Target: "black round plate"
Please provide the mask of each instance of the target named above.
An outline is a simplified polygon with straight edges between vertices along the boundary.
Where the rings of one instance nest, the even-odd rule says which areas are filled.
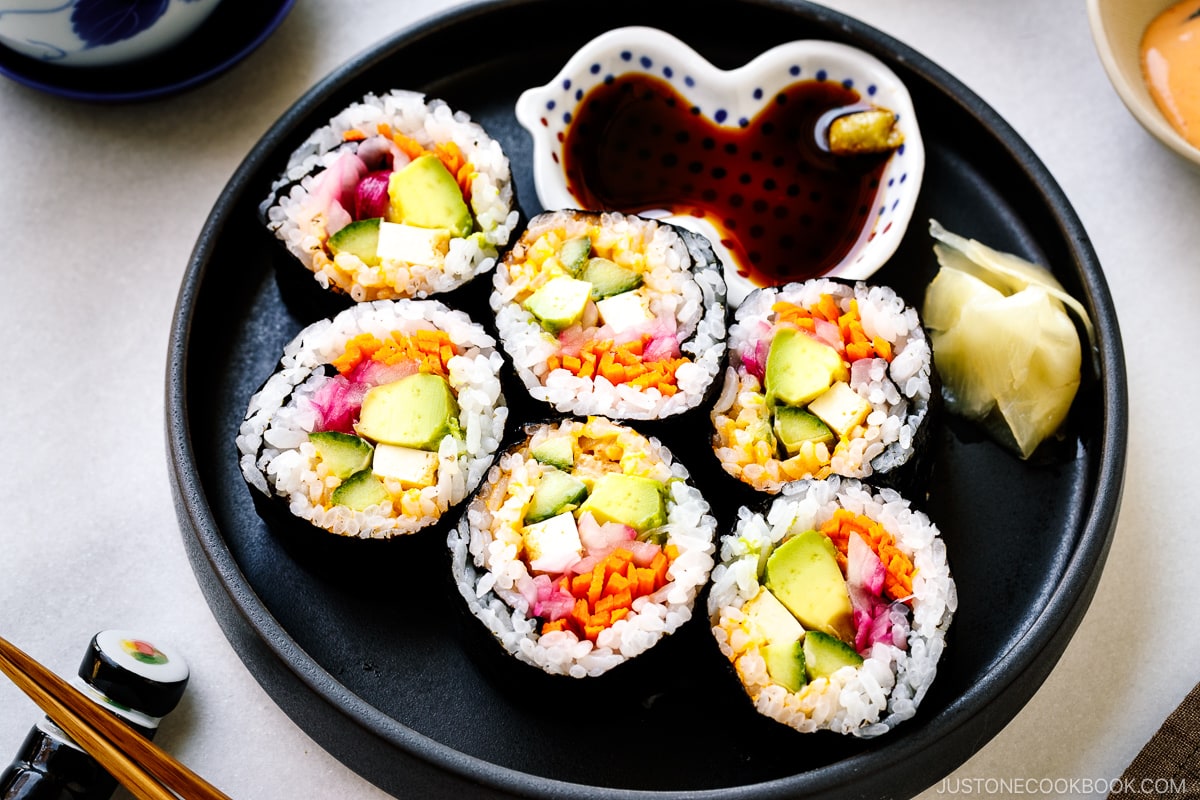
[[[1092,598],[1116,524],[1127,435],[1125,370],[1115,312],[1097,259],[1075,214],[1041,162],[992,109],[922,55],[854,19],[806,2],[728,2],[714,15],[681,0],[616,0],[567,19],[553,0],[468,5],[398,33],[340,68],[299,100],[265,135],[234,174],[203,228],[182,286],[170,341],[167,430],[179,518],[193,568],[216,616],[246,664],[280,706],[322,746],[366,778],[398,796],[642,797],[649,792],[680,796],[700,790],[737,798],[912,795],[959,766],[1015,716],[1056,664]],[[447,581],[444,535],[433,530],[394,542],[358,542],[314,535],[260,513],[238,471],[234,438],[250,395],[271,371],[284,344],[319,312],[286,301],[275,271],[297,269],[258,221],[256,209],[293,147],[335,112],[369,91],[418,88],[470,113],[501,141],[511,158],[523,213],[539,213],[530,171],[531,143],[512,113],[519,92],[547,82],[578,47],[607,28],[633,24],[657,26],[681,37],[719,67],[732,68],[782,41],[823,37],[861,47],[887,62],[910,87],[928,150],[928,165],[914,221],[895,257],[876,277],[918,305],[936,269],[927,220],[1047,265],[1089,311],[1099,332],[1098,373],[1083,381],[1064,438],[1022,462],[959,420],[949,419],[933,438],[935,465],[927,497],[916,498],[944,533],[960,602],[937,679],[915,718],[870,742],[832,734],[802,735],[757,715],[733,682],[700,614],[655,649],[612,673],[618,681],[551,686],[501,660],[477,636]],[[681,423],[655,429],[690,469],[727,531],[741,496],[698,436]],[[483,314],[487,280],[458,300]],[[512,397],[516,422],[543,412]]]

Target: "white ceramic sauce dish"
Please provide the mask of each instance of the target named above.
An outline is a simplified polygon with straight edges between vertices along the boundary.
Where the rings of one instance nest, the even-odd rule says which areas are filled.
[[[632,73],[642,73],[664,81],[691,104],[691,111],[726,129],[746,128],[785,88],[802,81],[830,81],[857,92],[864,104],[893,111],[903,142],[887,159],[870,208],[852,246],[837,263],[827,267],[822,274],[847,279],[867,279],[894,254],[910,221],[920,189],[925,163],[924,147],[909,92],[896,75],[878,59],[854,47],[823,40],[796,40],[772,48],[732,71],[719,69],[681,40],[656,28],[633,26],[611,30],[590,41],[570,58],[555,78],[544,86],[528,89],[518,99],[515,116],[533,138],[533,177],[539,201],[547,210],[586,207],[569,186],[564,167],[564,146],[581,101],[596,87]],[[675,214],[667,209],[624,209],[619,210],[660,218],[707,236],[724,263],[731,307],[765,280],[747,278],[722,240],[722,234],[705,215]]]

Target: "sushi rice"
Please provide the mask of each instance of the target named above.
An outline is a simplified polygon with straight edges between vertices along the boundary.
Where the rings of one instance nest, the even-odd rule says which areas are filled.
[[[502,362],[493,338],[462,311],[453,310],[436,300],[397,300],[359,304],[305,327],[285,348],[276,370],[251,398],[236,440],[242,473],[249,484],[264,496],[282,498],[294,515],[332,533],[347,537],[383,538],[412,533],[434,523],[473,491],[491,464],[502,437],[508,413],[497,374]],[[381,368],[375,377],[344,390],[335,384],[343,378],[330,366],[348,351],[348,345],[372,337],[382,342],[429,333],[440,332],[447,337],[454,354],[444,361],[445,377],[458,405],[457,435],[445,435],[436,446],[436,477],[431,486],[404,488],[387,479],[390,500],[359,510],[333,503],[330,495],[341,483],[322,462],[309,434],[329,428],[329,415],[355,415],[354,386],[365,387],[398,375]],[[400,365],[401,372],[417,371],[418,367]],[[350,399],[338,399],[340,390]]]
[[[730,355],[720,394],[710,411],[714,450],[724,470],[759,491],[777,493],[787,481],[836,475],[864,479],[901,469],[918,455],[931,421],[932,383],[935,379],[931,348],[916,311],[889,287],[821,278],[753,291],[739,307],[729,333]],[[840,352],[849,374],[849,386],[869,404],[869,412],[858,426],[832,444],[805,442],[796,454],[781,453],[771,428],[773,411],[767,399],[764,370],[771,341],[780,328],[796,326],[779,308],[790,305],[800,317],[821,306],[823,296],[831,299],[842,319],[816,322],[826,330],[825,338]],[[878,353],[873,347],[864,355],[852,355],[842,338],[839,321],[854,319],[861,331],[869,341],[885,340]]]
[[[913,716],[934,679],[957,602],[956,588],[947,564],[946,549],[935,524],[892,489],[877,490],[859,481],[834,476],[822,481],[804,480],[788,484],[763,514],[742,506],[733,532],[721,538],[720,562],[714,570],[707,606],[712,630],[722,653],[728,658],[758,712],[802,732],[829,730],[864,738],[876,737]],[[812,679],[794,692],[771,680],[763,654],[764,640],[742,611],[763,585],[765,564],[772,551],[793,534],[819,528],[841,511],[866,516],[892,537],[896,547],[913,566],[909,598],[891,598],[886,636],[868,638],[860,652],[864,659],[859,667],[844,666],[829,676]]]
[[[711,398],[726,350],[725,287],[721,264],[704,238],[673,225],[633,215],[566,210],[543,213],[534,218],[495,270],[491,301],[501,342],[512,359],[518,376],[536,400],[548,403],[560,412],[579,415],[598,414],[617,419],[650,420],[681,414]],[[591,252],[639,274],[641,285],[637,290],[649,313],[635,325],[618,329],[597,316],[596,303],[589,303],[580,321],[561,331],[548,331],[525,305],[531,294],[551,280],[568,274],[558,256],[563,242],[583,235],[591,238]]]
[[[694,604],[714,565],[716,522],[705,499],[690,481],[688,472],[659,441],[601,417],[528,425],[525,439],[502,453],[448,538],[454,580],[471,613],[512,656],[549,674],[580,678],[599,676],[647,650],[691,618]],[[587,551],[555,568],[551,574],[532,569],[524,522],[537,483],[551,469],[530,455],[545,440],[569,436],[576,456],[573,472],[591,485],[602,474],[614,472],[654,479],[665,487],[665,523],[651,532],[653,537],[618,535],[618,541],[590,542]],[[567,623],[570,610],[589,603],[566,594],[559,582],[602,569],[606,555],[625,548],[647,572],[663,557],[664,581],[648,592],[634,597],[627,615],[584,635]],[[615,531],[611,522],[602,527],[592,524],[593,537]],[[578,521],[582,539],[589,542],[587,514]]]
[[[370,93],[337,114],[296,148],[259,210],[268,228],[313,275],[323,288],[349,295],[355,302],[395,298],[421,298],[449,291],[492,269],[500,249],[506,245],[520,218],[515,202],[509,161],[500,144],[465,112],[453,110],[444,101],[406,90],[393,90],[380,95]],[[352,221],[356,210],[345,207],[345,183],[363,177],[364,172],[385,169],[399,170],[411,161],[416,151],[439,152],[449,146],[466,164],[456,178],[467,188],[474,231],[467,236],[451,238],[442,264],[408,263],[387,258],[375,266],[348,252],[331,253],[328,238]]]

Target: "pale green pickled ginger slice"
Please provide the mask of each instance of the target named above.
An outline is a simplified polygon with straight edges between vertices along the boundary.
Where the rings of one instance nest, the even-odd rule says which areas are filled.
[[[952,240],[950,247],[935,247],[942,268],[927,289],[923,313],[930,333],[936,367],[943,381],[943,395],[951,411],[989,426],[997,437],[1027,459],[1042,441],[1055,433],[1065,420],[1079,385],[1082,356],[1079,336],[1059,297],[1063,289],[1046,273],[1053,287],[1040,280],[1021,280],[1019,265],[999,273],[970,259],[958,244],[966,241],[937,227],[937,233]],[[1013,257],[989,251],[1007,261]]]
[[[1030,286],[1039,286],[1070,309],[1079,319],[1086,332],[1090,350],[1094,351],[1096,346],[1094,327],[1083,305],[1068,293],[1046,268],[1009,253],[998,251],[979,242],[948,231],[935,220],[930,219],[930,234],[938,243],[933,247],[941,266],[959,269],[993,286],[1005,294],[1011,294]]]

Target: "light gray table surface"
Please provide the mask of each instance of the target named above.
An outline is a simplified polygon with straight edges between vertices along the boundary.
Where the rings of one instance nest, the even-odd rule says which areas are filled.
[[[164,389],[168,337],[176,298],[194,241],[221,189],[258,139],[287,107],[332,69],[393,32],[453,6],[436,0],[300,0],[274,36],[230,72],[182,95],[146,103],[106,106],[64,100],[0,78],[0,332],[8,361],[0,392],[0,634],[58,671],[73,671],[91,634],[111,626],[157,632],[185,649],[194,674],[184,703],[165,723],[158,742],[237,800],[288,798],[382,798],[387,796],[322,750],[273,703],[230,645],[201,594],[183,549],[169,484],[164,435]],[[1031,794],[1049,785],[1071,797],[1100,796],[1200,676],[1200,635],[1194,588],[1200,549],[1191,482],[1200,438],[1182,417],[1200,391],[1191,345],[1200,340],[1200,229],[1192,215],[1200,205],[1200,175],[1144,133],[1113,93],[1093,48],[1083,0],[835,0],[827,4],[897,37],[950,72],[997,110],[1044,160],[1092,238],[1119,313],[1129,374],[1130,430],[1124,501],[1110,556],[1090,609],[1053,673],[1014,720],[945,781],[931,785],[921,798],[984,792],[998,780],[1023,781]],[[40,712],[13,685],[0,679],[0,760],[15,751]],[[720,13],[721,3],[697,4],[697,13]]]

